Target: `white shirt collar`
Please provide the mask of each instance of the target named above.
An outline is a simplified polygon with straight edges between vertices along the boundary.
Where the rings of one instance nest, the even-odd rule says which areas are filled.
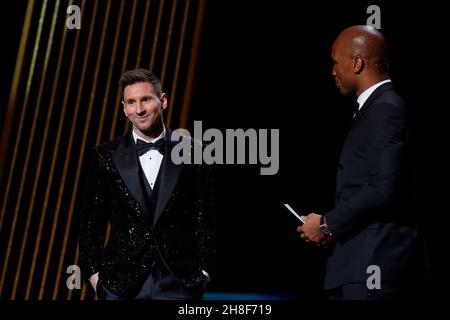
[[[166,129],[165,126],[162,132],[159,136],[154,139],[150,140],[144,138],[140,136],[135,132],[134,128],[133,127],[132,134],[133,137],[135,144],[138,138],[146,142],[155,142],[159,140],[164,137],[165,137],[166,131]]]
[[[359,106],[358,110],[360,110],[371,94],[380,86],[391,81],[390,79],[386,79],[388,80],[384,80],[373,85],[367,89],[362,93],[358,96],[357,101]]]

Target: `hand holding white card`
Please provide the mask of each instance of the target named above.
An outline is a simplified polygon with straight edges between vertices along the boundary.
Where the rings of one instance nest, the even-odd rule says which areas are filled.
[[[307,222],[294,210],[287,204],[286,203],[282,203],[292,214],[300,220],[303,224]]]

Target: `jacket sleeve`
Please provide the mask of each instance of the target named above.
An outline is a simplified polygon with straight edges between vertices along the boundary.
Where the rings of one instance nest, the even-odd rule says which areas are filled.
[[[194,233],[197,257],[200,264],[200,268],[210,274],[214,271],[215,266],[216,244],[215,213],[214,202],[213,179],[212,168],[208,165],[203,164],[198,167],[196,182],[196,224],[196,229]]]
[[[399,108],[391,104],[380,104],[372,106],[372,108],[377,108],[376,116],[371,119],[372,127],[376,128],[376,133],[368,143],[367,150],[367,180],[356,188],[349,197],[341,197],[337,199],[335,208],[326,214],[327,223],[336,240],[338,240],[352,229],[363,221],[370,220],[376,215],[380,208],[392,202],[397,195],[399,183],[403,149],[406,137],[405,115],[402,108]]]
[[[104,177],[100,163],[100,155],[95,149],[92,153],[87,179],[84,191],[81,212],[81,219],[79,241],[80,257],[86,281],[90,276],[99,271],[104,261],[104,232],[107,222],[105,211],[105,203],[107,203],[107,195]]]

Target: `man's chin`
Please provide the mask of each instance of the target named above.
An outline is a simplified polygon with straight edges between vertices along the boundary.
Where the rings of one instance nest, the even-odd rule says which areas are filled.
[[[150,125],[146,126],[139,125],[141,126],[134,125],[135,129],[139,130],[141,133],[147,136],[151,136],[156,132],[160,130]]]
[[[144,134],[146,134],[150,132],[151,131],[149,126],[145,126],[139,125],[134,124],[134,128],[138,130],[140,132]]]

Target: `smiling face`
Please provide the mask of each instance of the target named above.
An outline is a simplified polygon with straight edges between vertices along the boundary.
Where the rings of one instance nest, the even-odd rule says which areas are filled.
[[[163,118],[163,112],[167,105],[167,98],[165,94],[157,95],[152,84],[148,82],[139,82],[125,86],[123,103],[125,116],[130,120],[138,134],[148,138],[155,138],[161,133],[164,127]]]

